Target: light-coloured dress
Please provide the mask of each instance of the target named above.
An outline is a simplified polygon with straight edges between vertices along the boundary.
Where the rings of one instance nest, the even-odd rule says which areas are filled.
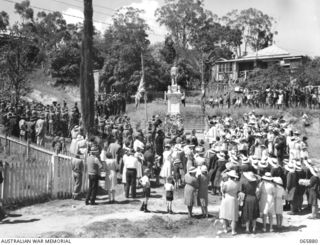
[[[282,214],[283,212],[283,202],[285,194],[285,191],[283,187],[278,185],[276,185],[276,189],[275,206],[275,213],[278,214]]]
[[[187,155],[187,159],[186,168],[187,170],[194,166],[194,162],[193,153],[191,153]]]
[[[264,181],[262,181],[259,186],[259,194],[258,196],[260,197],[259,204],[259,209],[261,213],[265,215],[272,214],[272,215],[275,214],[275,202],[276,188],[274,184],[270,182]]]
[[[194,176],[193,176],[188,173],[185,176],[185,182],[186,184],[184,190],[184,204],[188,206],[192,206],[196,204],[197,202],[196,190],[199,188],[199,183],[198,179]]]
[[[161,170],[160,175],[162,178],[166,178],[170,176],[172,176],[172,151],[164,151],[163,154],[163,165]]]
[[[142,153],[138,152],[136,152],[134,156],[135,156],[138,161],[137,177],[137,178],[141,178],[142,176],[142,162],[144,159],[144,155]]]
[[[79,131],[72,129],[71,132],[71,136],[72,140],[70,145],[69,152],[72,154],[77,154],[77,149],[78,151],[77,146],[78,136],[80,133]]]
[[[117,180],[116,169],[117,169],[116,160],[114,159],[106,159],[105,164],[106,173],[105,182],[105,189],[108,190],[115,190],[117,184]]]
[[[222,183],[222,188],[221,186],[222,191],[224,194],[220,207],[219,217],[220,219],[224,219],[232,221],[237,221],[239,216],[239,209],[238,194],[240,190],[240,185],[238,181],[235,181],[230,179],[225,182]]]

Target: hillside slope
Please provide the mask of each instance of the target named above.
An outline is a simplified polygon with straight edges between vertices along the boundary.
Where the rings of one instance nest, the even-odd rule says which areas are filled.
[[[73,86],[53,86],[55,80],[50,77],[46,75],[42,69],[38,69],[33,72],[29,77],[30,83],[30,87],[32,88],[32,92],[26,96],[27,99],[41,102],[45,104],[50,104],[54,101],[58,101],[58,103],[62,103],[64,99],[69,105],[73,105],[76,101],[80,105],[80,94],[79,87]]]

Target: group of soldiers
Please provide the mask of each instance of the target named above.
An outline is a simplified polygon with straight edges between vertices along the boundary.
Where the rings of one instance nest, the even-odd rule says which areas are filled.
[[[126,112],[126,100],[125,96],[119,93],[115,93],[113,94],[109,94],[105,95],[99,94],[95,104],[96,111],[98,116],[103,116],[107,118],[112,115],[119,115]]]
[[[79,124],[81,118],[77,103],[73,106],[70,113],[66,102],[64,100],[62,104],[54,102],[50,105],[43,105],[42,103],[21,101],[17,106],[7,100],[2,100],[0,104],[0,124],[4,126],[4,133],[9,136],[19,137],[22,140],[28,140],[32,143],[35,143],[40,145],[44,145],[44,139],[45,135],[52,136],[68,137],[70,128]]]
[[[12,103],[7,98],[0,101],[0,123],[3,127],[3,131],[6,135],[16,137],[44,147],[44,140],[45,136],[53,137],[52,144],[54,148],[55,143],[71,136],[70,132],[75,125],[82,125],[81,114],[76,101],[70,110],[65,100],[62,104],[55,101],[50,105],[49,104],[45,105],[39,102],[29,102],[21,100],[18,105]],[[95,127],[98,131],[102,116],[106,120],[110,120],[111,115],[119,115],[125,112],[126,104],[125,98],[119,94],[106,96],[103,100],[100,95],[96,101],[95,120]]]
[[[257,107],[261,108],[266,107],[281,109],[291,107],[303,107],[307,108],[312,109],[320,108],[320,95],[317,89],[306,89],[295,87],[296,88],[280,89],[267,89],[263,91],[261,90],[252,90],[246,89],[242,92],[232,93],[228,92],[222,95],[214,97],[210,96],[208,104],[213,107],[222,107],[226,106],[228,109],[232,106],[237,107],[246,106]]]

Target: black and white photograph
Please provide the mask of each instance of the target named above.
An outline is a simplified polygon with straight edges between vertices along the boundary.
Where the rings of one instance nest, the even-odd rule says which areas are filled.
[[[114,241],[126,243],[160,242],[165,238],[176,238],[175,242],[185,243],[187,238],[205,238],[205,242],[229,243],[279,241],[295,244],[319,244],[320,237],[320,1],[315,0],[0,0],[0,244],[78,244],[110,242]]]

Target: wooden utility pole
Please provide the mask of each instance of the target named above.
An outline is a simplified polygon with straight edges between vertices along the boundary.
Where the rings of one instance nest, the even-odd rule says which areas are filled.
[[[80,79],[80,87],[81,107],[83,124],[86,135],[89,136],[93,135],[94,131],[94,118],[95,112],[94,108],[95,96],[94,81],[92,63],[93,32],[93,13],[92,0],[84,0],[84,21],[81,51]]]

